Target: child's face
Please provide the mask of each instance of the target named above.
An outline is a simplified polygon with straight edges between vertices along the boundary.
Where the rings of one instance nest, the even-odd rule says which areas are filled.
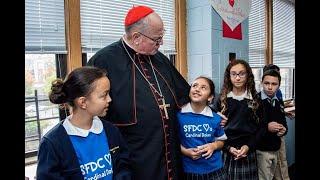
[[[231,82],[233,85],[233,87],[238,88],[243,88],[245,86],[247,79],[247,73],[244,65],[240,64],[238,64],[231,67],[230,72],[230,76]]]
[[[108,78],[106,77],[102,77],[94,82],[94,86],[95,86],[94,90],[89,94],[87,99],[86,100],[87,107],[87,111],[90,115],[95,116],[105,116],[108,109],[109,103],[111,102],[111,98],[109,94],[110,88],[110,82]]]
[[[279,89],[279,81],[278,77],[270,76],[271,75],[266,75],[263,80],[262,83],[263,90],[266,95],[270,97],[273,97],[278,89]]]
[[[208,80],[206,80],[202,78],[198,78],[192,83],[191,88],[189,94],[189,96],[191,100],[191,102],[196,103],[207,104],[207,102],[212,100],[213,99],[213,95],[209,95],[211,94],[211,90],[209,85],[207,81]]]

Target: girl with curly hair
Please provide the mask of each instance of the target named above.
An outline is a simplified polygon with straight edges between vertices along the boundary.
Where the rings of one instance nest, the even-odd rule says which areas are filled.
[[[229,63],[225,71],[223,85],[219,99],[214,105],[214,109],[218,112],[220,112],[228,118],[224,128],[226,134],[228,138],[225,142],[223,154],[224,160],[224,166],[228,175],[228,179],[234,179],[241,180],[245,179],[252,180],[258,180],[258,176],[257,163],[255,149],[255,144],[258,131],[259,119],[257,115],[258,101],[257,93],[255,87],[254,76],[250,66],[246,61],[237,59]]]

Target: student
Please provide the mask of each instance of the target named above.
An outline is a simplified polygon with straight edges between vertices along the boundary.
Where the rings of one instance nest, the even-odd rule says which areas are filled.
[[[109,95],[110,87],[110,83],[105,71],[92,67],[82,67],[76,69],[69,74],[65,81],[58,79],[52,82],[51,91],[49,95],[50,101],[55,104],[66,104],[71,107],[71,115],[59,123],[44,135],[40,143],[38,154],[37,180],[57,179],[99,179],[116,180],[130,179],[131,174],[128,161],[129,155],[126,144],[117,128],[107,121],[101,121],[97,116],[105,116],[107,112],[111,99]]]
[[[221,117],[210,109],[208,105],[214,97],[214,83],[208,78],[200,76],[192,83],[189,95],[191,101],[182,107],[181,111],[177,115],[179,123],[179,132],[181,140],[181,151],[183,155],[182,159],[183,161],[183,167],[185,175],[184,179],[192,179],[211,180],[215,179],[226,180],[226,175],[223,166],[221,150],[224,144],[223,140],[227,139],[223,129],[220,125]]]
[[[288,170],[288,165],[286,155],[285,136],[281,136],[281,143],[279,152],[278,163],[276,170],[275,177],[274,175],[275,180],[290,180]],[[265,65],[263,69],[263,73],[268,70],[273,69],[279,72],[280,75],[280,67],[274,64],[267,64],[269,65]],[[279,102],[283,102],[283,97],[280,88],[278,88],[277,92],[276,90],[276,95],[279,100],[282,100]],[[295,117],[295,114],[292,112],[285,112],[285,115],[291,119]],[[281,78],[281,75],[280,76]],[[283,105],[284,107],[284,104]]]
[[[278,71],[280,74],[280,69],[277,65],[273,64],[268,64],[264,66],[263,69],[263,73],[267,71],[268,70],[272,69]],[[278,88],[277,92],[276,90],[276,95],[279,100],[283,100],[283,96],[281,90]]]
[[[234,179],[241,180],[243,179],[258,180],[258,173],[255,149],[256,137],[258,130],[259,120],[257,115],[258,101],[257,93],[255,87],[254,77],[251,68],[247,62],[243,60],[237,59],[231,62],[230,62],[225,71],[224,78],[224,82],[219,100],[215,102],[214,106],[215,110],[227,116],[228,120],[224,128],[226,135],[228,138],[225,142],[223,154],[224,160],[224,167],[228,175],[228,179]]]
[[[270,180],[274,178],[277,166],[278,156],[279,151],[281,143],[280,137],[284,136],[287,132],[287,127],[284,110],[283,101],[276,96],[276,93],[280,86],[281,78],[279,72],[275,70],[271,69],[264,72],[262,79],[262,84],[263,90],[258,94],[261,98],[261,102],[259,108],[261,111],[261,123],[263,131],[262,135],[257,144],[257,156],[259,175],[259,179]]]

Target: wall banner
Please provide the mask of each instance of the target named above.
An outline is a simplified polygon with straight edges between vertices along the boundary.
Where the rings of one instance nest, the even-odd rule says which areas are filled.
[[[247,18],[248,18],[250,12],[251,6],[251,0],[209,0],[209,1],[212,6],[221,17],[224,22],[229,26],[232,31],[243,21]]]

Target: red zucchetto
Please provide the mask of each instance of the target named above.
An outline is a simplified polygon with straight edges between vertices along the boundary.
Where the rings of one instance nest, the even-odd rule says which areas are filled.
[[[149,14],[153,12],[154,12],[154,10],[146,6],[134,6],[136,7],[132,7],[128,12],[125,18],[125,26],[129,26],[133,24]]]

